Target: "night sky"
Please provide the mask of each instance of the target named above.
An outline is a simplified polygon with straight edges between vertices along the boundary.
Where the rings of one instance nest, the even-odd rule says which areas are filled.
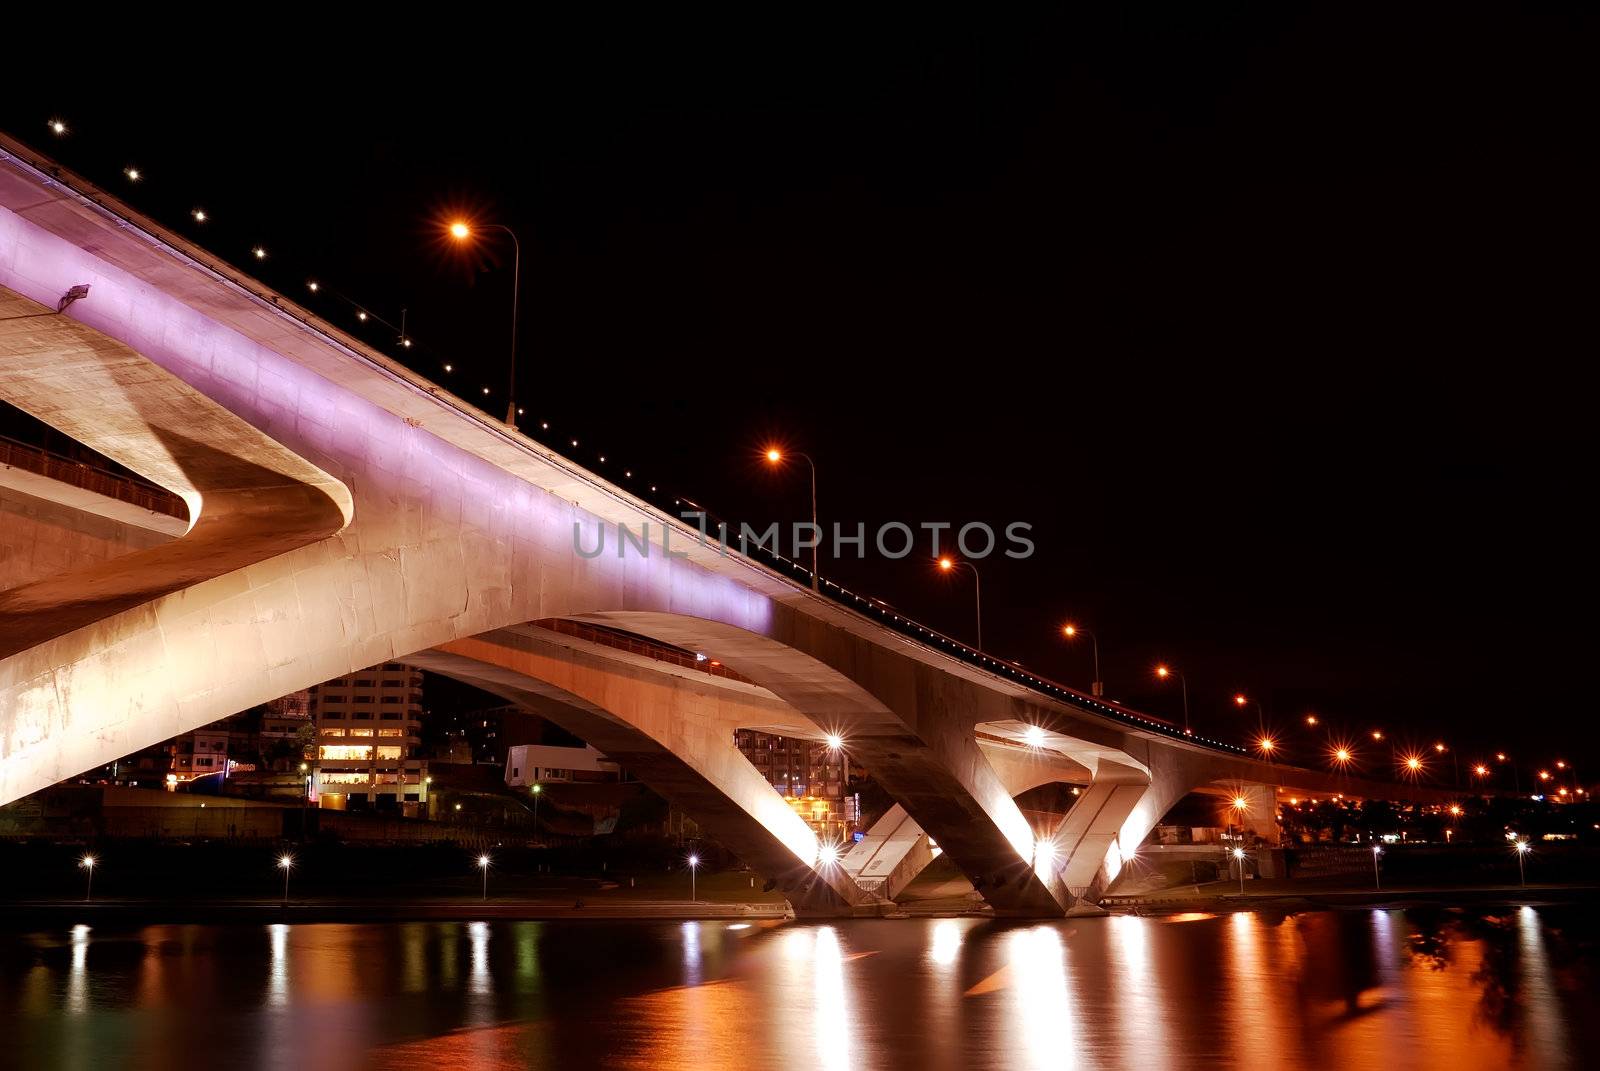
[[[1031,521],[1038,550],[1031,560],[981,562],[987,648],[1079,688],[1091,680],[1089,646],[1060,640],[1063,620],[1099,631],[1107,695],[1176,719],[1179,695],[1151,675],[1158,660],[1184,668],[1197,727],[1241,740],[1252,723],[1228,699],[1246,689],[1309,758],[1297,719],[1310,710],[1352,735],[1381,725],[1403,742],[1457,741],[1464,761],[1500,746],[1540,763],[1593,745],[1591,388],[1595,162],[1592,24],[1564,10],[1307,12],[1192,5],[1191,11],[1006,26],[688,28],[483,40],[445,64],[419,46],[385,56],[386,41],[293,44],[141,67],[120,90],[48,78],[0,95],[0,125],[497,415],[504,411],[510,277],[507,247],[491,243],[469,258],[441,237],[454,213],[514,226],[524,242],[519,401],[582,461],[615,478],[625,466],[735,519],[798,521],[809,512],[803,465],[776,476],[758,457],[772,439],[816,458],[823,522]],[[925,559],[826,562],[823,572],[965,640],[972,637],[972,582],[938,576]],[[409,352],[330,292],[344,295],[415,336]]]

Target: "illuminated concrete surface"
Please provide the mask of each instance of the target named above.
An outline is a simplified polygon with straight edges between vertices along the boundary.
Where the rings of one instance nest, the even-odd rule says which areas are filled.
[[[789,882],[807,908],[855,908],[860,889],[845,878],[802,873],[809,849],[730,764],[731,743],[688,738],[550,658],[507,664],[505,630],[551,617],[605,624],[716,657],[765,690],[794,723],[794,735],[834,733],[1001,914],[1058,914],[1105,885],[1121,859],[1190,788],[1224,779],[1281,784],[1283,769],[1118,721],[939,651],[740,557],[692,542],[692,528],[503,425],[84,184],[59,182],[0,139],[0,391],[6,399],[184,498],[194,521],[181,537],[29,580],[0,594],[0,803],[271,698],[382,661],[405,659],[492,682],[529,700],[561,698],[574,720],[611,739],[773,878]],[[1093,787],[1058,830],[1034,831],[1012,799],[1032,776],[1056,781],[1067,768],[1086,773]],[[651,553],[575,554],[575,525],[592,537],[597,525],[650,526]],[[997,757],[993,736],[1041,725],[1052,735],[1038,758]],[[91,293],[59,315],[51,311],[66,289],[85,283]],[[1041,838],[1054,845],[1047,865],[1037,855]],[[671,696],[694,710],[691,691]]]

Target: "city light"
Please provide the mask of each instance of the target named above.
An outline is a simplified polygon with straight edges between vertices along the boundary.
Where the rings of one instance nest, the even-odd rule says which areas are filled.
[[[839,852],[837,847],[829,842],[820,846],[818,854],[819,865],[826,867],[836,865],[839,860]]]
[[[780,450],[776,448],[769,448],[765,453],[766,460],[772,463],[777,463],[781,461],[783,456]]]
[[[48,125],[51,132],[58,136],[62,136],[66,134],[68,129],[64,121],[58,118],[50,120]]]
[[[287,870],[291,868],[293,864],[292,856],[286,854],[279,857],[277,866],[282,869]]]
[[[200,208],[195,208],[191,214],[193,219],[197,222],[205,222],[208,217],[206,212]]]
[[[129,166],[131,167],[126,168],[124,173],[129,180],[134,182],[138,182],[142,176],[138,168]]]
[[[1449,808],[1449,813],[1453,816],[1459,816],[1464,812],[1459,804],[1452,804]]]
[[[289,883],[290,875],[293,864],[293,857],[286,853],[279,857],[277,864],[282,871],[284,881],[283,902],[286,907],[289,901]]]
[[[85,903],[90,900],[92,888],[93,872],[96,861],[95,855],[86,854],[80,859],[79,866],[86,871],[86,882]]]
[[[1404,765],[1407,770],[1412,773],[1416,773],[1421,771],[1423,767],[1423,763],[1420,757],[1416,755],[1406,756],[1404,761]]]
[[[1348,766],[1353,760],[1353,753],[1348,747],[1336,747],[1333,751],[1332,756],[1335,763],[1341,766]]]
[[[491,860],[489,854],[480,854],[477,859],[477,864],[480,869],[482,880],[481,898],[486,902],[487,896],[487,875]]]
[[[1270,755],[1275,749],[1276,745],[1274,740],[1269,737],[1263,737],[1258,740],[1257,745],[1258,749],[1265,754]]]
[[[1236,705],[1241,707],[1245,706],[1248,700],[1246,696],[1242,694],[1235,694],[1234,701]]]
[[[1307,726],[1314,727],[1319,724],[1319,718],[1314,714],[1307,714],[1304,719]]]
[[[1373,730],[1370,735],[1374,741],[1382,741],[1384,738],[1384,734],[1382,730]]]
[[[1248,802],[1246,798],[1242,796],[1236,796],[1231,803],[1234,809],[1242,811],[1248,809]]]
[[[1156,668],[1156,673],[1158,677],[1165,679],[1170,676],[1170,670],[1165,665],[1161,665]]]
[[[1046,735],[1043,729],[1035,724],[1027,727],[1024,733],[1024,739],[1028,746],[1034,748],[1040,748],[1046,743]]]
[[[458,240],[463,240],[469,238],[472,232],[470,226],[466,223],[462,221],[455,221],[450,224],[448,229],[451,236]]]
[[[1475,775],[1482,777],[1487,775],[1489,771],[1487,767],[1481,764],[1477,764],[1474,768]]]
[[[949,557],[943,557],[938,560],[939,569],[946,571],[953,569],[954,563]]]
[[[267,255],[266,250],[261,246],[254,246],[251,251],[253,256],[258,260],[264,260]]]
[[[841,749],[844,742],[842,736],[835,734],[828,734],[825,740],[826,746],[831,750],[836,751]]]
[[[1444,743],[1440,742],[1435,744],[1434,747],[1435,751],[1439,753],[1443,753],[1446,751],[1446,747]]]

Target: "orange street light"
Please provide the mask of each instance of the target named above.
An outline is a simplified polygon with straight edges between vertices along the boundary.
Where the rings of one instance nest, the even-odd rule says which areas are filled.
[[[1186,735],[1192,735],[1187,697],[1186,679],[1182,673],[1164,664],[1156,667],[1156,675],[1161,679],[1165,680],[1172,676],[1176,676],[1180,680],[1184,717],[1184,730]]]
[[[506,423],[514,426],[516,413],[515,384],[518,320],[520,301],[520,242],[511,228],[502,223],[483,224],[483,229],[495,229],[503,231],[512,239],[514,253],[513,297],[512,306],[509,372]],[[464,220],[455,220],[448,224],[447,232],[451,238],[462,244],[475,238],[474,227]]]
[[[1260,751],[1270,759],[1276,747],[1275,741],[1271,737],[1263,736],[1257,741],[1257,746]]]
[[[1353,760],[1353,752],[1347,747],[1340,747],[1333,749],[1332,756],[1334,763],[1342,768],[1348,767]]]
[[[1264,712],[1261,703],[1241,693],[1235,695],[1234,700],[1236,706],[1243,708],[1250,704],[1256,706],[1258,713],[1258,730],[1260,736],[1265,737]]]
[[[1382,730],[1373,730],[1370,735],[1374,741],[1382,741],[1384,738],[1384,734]]]
[[[1307,714],[1304,719],[1305,723],[1308,727],[1316,727],[1319,723],[1318,717],[1314,714]]]
[[[957,560],[947,556],[943,556],[937,559],[938,568],[943,572],[952,573],[956,570],[963,567],[971,571],[974,578],[977,628],[977,649],[980,653],[983,649],[981,605],[981,578],[975,565],[965,560]]]
[[[1066,623],[1062,628],[1062,635],[1068,639],[1072,639],[1081,634],[1087,636],[1091,639],[1093,651],[1094,678],[1091,684],[1091,695],[1098,697],[1103,696],[1103,684],[1100,678],[1100,671],[1098,655],[1098,639],[1095,633],[1082,629],[1071,623]]]
[[[802,452],[795,452],[794,456],[801,458],[808,464],[811,478],[811,533],[814,540],[811,547],[812,555],[812,586],[814,591],[820,590],[818,559],[818,548],[822,540],[822,531],[818,522],[817,499],[817,480],[816,467],[809,455]],[[765,458],[770,465],[781,465],[786,457],[786,453],[775,445],[771,445],[764,453]]]

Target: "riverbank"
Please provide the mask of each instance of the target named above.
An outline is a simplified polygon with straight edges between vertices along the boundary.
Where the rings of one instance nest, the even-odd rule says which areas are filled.
[[[559,920],[563,921],[686,920],[771,921],[789,916],[784,903],[631,900],[585,901],[532,901],[492,898],[488,900],[440,901],[352,901],[328,900],[175,902],[123,900],[80,902],[43,901],[7,903],[0,912],[0,928],[12,930],[80,925],[115,927],[160,924],[294,924],[366,922]]]
[[[1544,884],[1480,886],[1405,886],[1388,889],[1376,888],[1317,886],[1296,888],[1293,882],[1260,883],[1272,886],[1239,893],[1235,882],[1210,883],[1138,895],[1114,895],[1103,898],[1099,906],[1113,914],[1166,915],[1179,913],[1275,910],[1284,912],[1382,907],[1506,907],[1600,901],[1600,885]]]

